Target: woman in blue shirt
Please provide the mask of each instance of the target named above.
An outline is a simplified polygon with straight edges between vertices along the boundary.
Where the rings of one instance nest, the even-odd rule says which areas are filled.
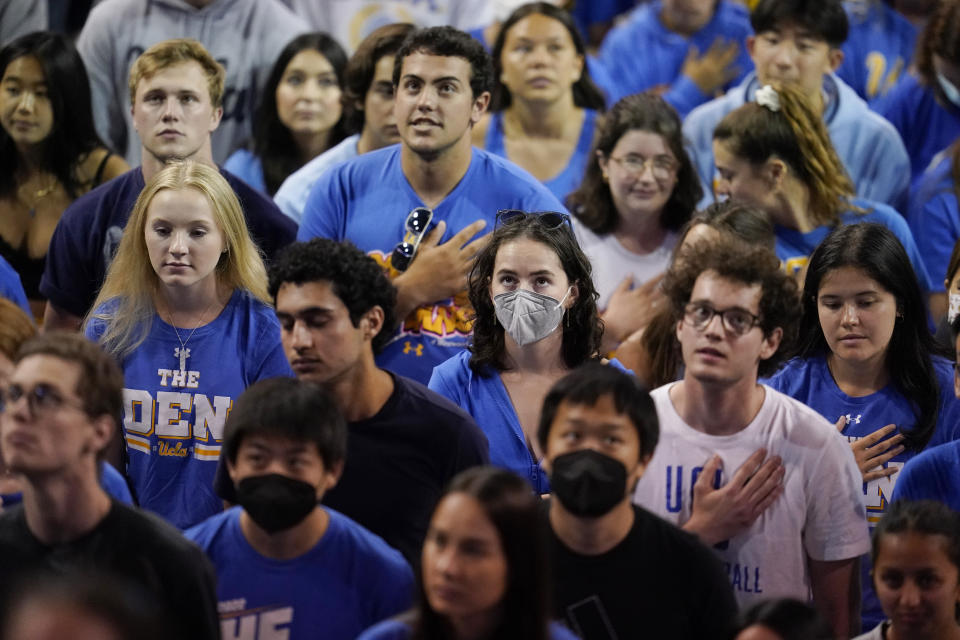
[[[590,264],[578,245],[566,214],[505,211],[498,213],[497,225],[486,247],[477,256],[468,281],[469,300],[475,312],[472,347],[435,367],[428,386],[466,410],[483,430],[489,442],[491,463],[511,470],[526,478],[538,493],[549,493],[548,479],[539,462],[542,456],[536,437],[540,408],[549,388],[572,369],[597,355],[602,329],[598,316]]]
[[[960,404],[953,395],[953,373],[950,361],[936,355],[932,336],[928,330],[922,294],[903,246],[890,231],[880,224],[862,223],[838,227],[812,253],[804,281],[798,355],[766,382],[774,388],[808,405],[837,426],[850,442],[863,476],[863,488],[869,524],[874,525],[888,508],[899,470],[905,462],[925,448],[953,440],[960,415]],[[864,569],[864,629],[882,620],[882,612],[871,590],[867,565]]]
[[[185,529],[223,509],[212,487],[226,419],[235,399],[250,384],[264,378],[293,375],[281,346],[280,327],[268,299],[266,271],[260,253],[250,236],[237,196],[217,169],[200,163],[173,163],[150,179],[138,198],[102,288],[85,325],[86,336],[97,341],[120,362],[125,375],[123,433],[129,455],[128,473],[140,505]]]
[[[564,627],[550,623],[547,541],[540,506],[526,483],[514,474],[490,467],[476,467],[458,474],[434,511],[423,547],[419,602],[411,612],[399,618],[382,622],[363,633],[357,640],[460,640],[483,638],[502,640],[576,640],[576,636]]]
[[[579,184],[589,159],[598,112],[604,108],[604,98],[590,77],[585,64],[586,51],[581,37],[569,13],[549,3],[539,2],[525,5],[514,11],[502,25],[492,51],[494,87],[490,114],[475,127],[472,137],[476,145],[512,161],[528,171],[545,185],[561,201]]]
[[[244,180],[251,186],[271,196],[275,193],[286,178],[313,158],[338,144],[347,134],[341,101],[347,57],[340,45],[325,33],[316,32],[299,35],[282,50],[267,79],[253,124],[253,137],[247,148],[236,151],[226,161],[224,168]]]

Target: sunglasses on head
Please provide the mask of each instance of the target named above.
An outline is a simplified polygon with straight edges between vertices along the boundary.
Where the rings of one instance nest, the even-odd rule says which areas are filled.
[[[402,272],[406,270],[416,255],[420,244],[432,220],[433,211],[424,207],[419,207],[412,210],[408,215],[404,224],[404,239],[395,246],[391,255],[391,264],[398,271]]]
[[[550,211],[528,212],[522,210],[512,209],[504,209],[497,212],[495,227],[508,226],[523,220],[534,219],[542,227],[548,230],[556,229],[562,227],[565,223],[572,232],[572,225],[569,215],[560,212]]]

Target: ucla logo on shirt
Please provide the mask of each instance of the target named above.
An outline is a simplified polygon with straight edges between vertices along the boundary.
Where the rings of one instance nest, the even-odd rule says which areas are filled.
[[[218,603],[218,610],[221,622],[221,635],[224,640],[288,640],[290,636],[290,628],[293,622],[294,614],[293,606],[269,605],[247,610],[244,597]]]

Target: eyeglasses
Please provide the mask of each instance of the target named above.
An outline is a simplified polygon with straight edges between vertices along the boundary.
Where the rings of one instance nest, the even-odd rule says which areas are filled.
[[[572,224],[570,220],[570,216],[564,213],[551,211],[530,212],[514,209],[504,209],[497,212],[495,227],[507,226],[523,220],[534,219],[542,227],[548,230],[556,229],[562,227],[565,223],[572,232]]]
[[[621,165],[626,171],[637,176],[641,175],[650,167],[654,179],[660,181],[666,181],[672,178],[677,167],[677,162],[669,156],[661,155],[646,159],[638,155],[631,154],[621,157],[610,157],[611,160]]]
[[[391,257],[391,264],[396,270],[401,272],[405,271],[413,260],[432,219],[433,213],[431,209],[419,207],[412,210],[408,215],[404,224],[404,239],[394,247]]]
[[[696,302],[687,304],[684,308],[684,321],[697,330],[704,330],[709,324],[715,315],[720,315],[724,329],[729,332],[738,336],[743,335],[755,326],[760,325],[760,317],[740,308],[733,308],[722,310],[718,310],[707,304]]]
[[[65,406],[84,410],[83,403],[71,401],[63,397],[59,391],[51,385],[43,383],[39,383],[30,390],[26,390],[18,384],[13,384],[5,389],[0,389],[0,413],[4,412],[22,398],[26,397],[31,413],[35,414],[42,413],[50,413]]]

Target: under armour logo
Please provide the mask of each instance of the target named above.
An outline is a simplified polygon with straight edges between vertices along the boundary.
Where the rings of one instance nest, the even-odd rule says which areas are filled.
[[[860,424],[862,416],[862,414],[857,414],[856,417],[851,416],[851,414],[846,414],[846,423],[849,424],[852,422],[855,424]]]
[[[423,350],[423,344],[419,344],[414,347],[409,340],[404,343],[403,353],[408,354],[414,352],[417,357],[421,357]]]

